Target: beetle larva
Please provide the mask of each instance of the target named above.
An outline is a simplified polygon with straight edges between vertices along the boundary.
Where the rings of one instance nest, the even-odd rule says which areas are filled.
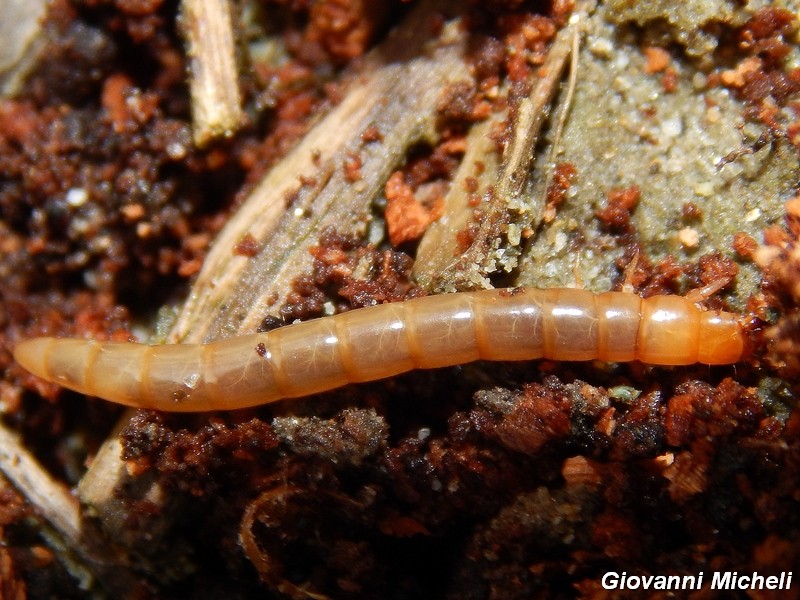
[[[37,338],[21,342],[14,350],[15,359],[31,373],[73,390],[130,406],[180,412],[239,409],[284,399],[306,396],[352,383],[377,380],[415,369],[426,369],[484,360],[512,361],[542,358],[576,361],[597,359],[610,362],[639,361],[655,365],[728,364],[739,361],[746,351],[740,317],[730,312],[703,311],[684,296],[656,296],[645,299],[628,292],[595,293],[573,289],[502,289],[439,295],[359,309],[274,330],[206,344],[149,345],[120,342],[100,342],[72,339]]]

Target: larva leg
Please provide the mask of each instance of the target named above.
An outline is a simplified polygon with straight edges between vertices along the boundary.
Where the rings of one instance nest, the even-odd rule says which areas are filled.
[[[731,279],[723,276],[700,288],[691,290],[683,297],[689,302],[694,303],[698,303],[710,297],[722,289],[730,283]]]
[[[633,279],[639,259],[639,251],[637,248],[630,262],[625,269],[624,280],[621,291],[628,294],[633,294],[634,290]]]

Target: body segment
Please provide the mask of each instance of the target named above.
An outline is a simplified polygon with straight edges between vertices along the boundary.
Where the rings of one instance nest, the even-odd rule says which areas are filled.
[[[512,289],[447,294],[370,307],[284,327],[270,332],[247,335],[208,344],[149,345],[36,337],[18,344],[14,358],[30,372],[73,390],[131,406],[185,412],[238,409],[288,398],[306,396],[352,383],[377,380],[417,368],[428,369],[479,360],[530,360],[540,358],[567,360],[639,361],[659,365],[727,364],[739,361],[746,350],[739,318],[733,313],[705,311],[680,296],[657,296],[646,299],[624,292],[595,293],[571,289],[530,290]]]

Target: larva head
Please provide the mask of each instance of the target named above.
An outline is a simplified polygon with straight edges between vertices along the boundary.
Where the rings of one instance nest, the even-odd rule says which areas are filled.
[[[706,311],[701,313],[700,324],[700,334],[698,352],[698,362],[711,365],[733,364],[740,361],[745,353],[746,345],[739,316],[728,312]]]
[[[642,301],[642,317],[637,340],[637,358],[645,363],[667,365],[685,365],[697,362],[712,365],[731,364],[740,361],[745,353],[745,342],[739,317],[732,313],[717,311],[703,311],[694,304],[679,296],[653,296]]]

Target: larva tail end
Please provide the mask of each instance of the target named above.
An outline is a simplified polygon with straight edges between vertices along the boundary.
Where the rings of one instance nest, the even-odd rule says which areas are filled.
[[[13,356],[17,363],[31,373],[43,379],[52,380],[47,364],[47,357],[54,339],[47,337],[39,337],[22,341],[16,345],[13,351]]]

